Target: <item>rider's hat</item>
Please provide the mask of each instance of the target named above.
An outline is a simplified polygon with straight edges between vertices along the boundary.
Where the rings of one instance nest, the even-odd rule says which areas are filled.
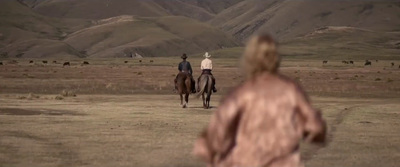
[[[205,58],[210,58],[211,57],[211,53],[210,55],[207,51],[204,55]]]
[[[187,57],[188,56],[184,53],[181,57],[182,59],[186,59]]]

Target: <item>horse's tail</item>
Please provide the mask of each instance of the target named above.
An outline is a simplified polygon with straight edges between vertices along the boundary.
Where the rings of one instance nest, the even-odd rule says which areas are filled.
[[[201,75],[200,82],[197,84],[199,84],[200,90],[197,94],[196,97],[199,98],[200,98],[200,96],[204,94],[209,78],[210,77],[205,77],[204,79],[204,74],[202,77]]]
[[[214,85],[213,80],[211,75],[208,75],[207,80],[207,100],[208,98],[209,100],[212,93],[213,85],[213,83]]]

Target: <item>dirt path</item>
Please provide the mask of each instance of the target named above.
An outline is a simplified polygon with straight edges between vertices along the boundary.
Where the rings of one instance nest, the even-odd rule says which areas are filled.
[[[0,95],[0,166],[152,166],[159,167],[163,166],[194,167],[203,165],[190,156],[193,142],[201,129],[207,124],[210,114],[216,109],[204,110],[200,108],[201,104],[200,100],[191,99],[189,109],[180,109],[176,95],[133,95],[129,96],[93,95],[80,95],[75,98],[68,98],[61,101],[54,100],[46,96],[33,100],[26,100],[16,99],[17,95]],[[395,133],[400,127],[398,121],[400,117],[398,99],[349,99],[327,98],[313,98],[315,106],[322,109],[329,125],[330,141],[326,147],[318,147],[307,145],[302,146],[303,157],[307,160],[307,166],[388,166],[399,163],[400,133]],[[216,106],[221,96],[214,96],[212,105]]]

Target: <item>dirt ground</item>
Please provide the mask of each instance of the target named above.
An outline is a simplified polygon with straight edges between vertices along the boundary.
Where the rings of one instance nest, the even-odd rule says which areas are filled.
[[[19,60],[18,64],[8,64],[9,60],[3,60],[6,64],[0,67],[0,166],[114,166],[195,167],[204,165],[192,157],[190,153],[195,139],[217,107],[220,99],[233,87],[243,80],[240,69],[236,68],[237,62],[233,59],[214,59],[216,68],[214,72],[219,92],[212,97],[212,110],[201,109],[201,101],[197,99],[190,99],[189,108],[183,110],[179,105],[179,97],[172,93],[172,81],[176,73],[176,65],[179,59],[169,59],[155,58],[153,64],[146,58],[141,63],[136,60],[129,60],[125,64],[123,59],[111,60],[88,60],[90,65],[80,66],[81,60],[70,60],[73,66],[63,68],[61,64],[51,64],[44,65],[35,60],[36,64],[28,64],[29,60]],[[329,127],[329,139],[327,145],[323,146],[302,145],[303,158],[307,166],[353,166],[357,167],[396,166],[400,163],[400,80],[400,69],[390,66],[391,61],[381,61],[370,67],[364,67],[361,60],[352,65],[346,65],[339,62],[330,62],[324,66],[320,60],[283,60],[281,71],[302,84],[311,95],[315,107],[322,110]],[[63,90],[75,92],[76,97],[64,97],[60,94]],[[199,60],[194,58],[192,65],[197,68]],[[195,77],[200,71],[195,69]]]

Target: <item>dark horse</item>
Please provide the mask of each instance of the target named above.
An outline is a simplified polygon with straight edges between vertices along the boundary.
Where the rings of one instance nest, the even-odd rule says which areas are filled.
[[[180,96],[182,108],[186,108],[188,103],[189,97],[190,92],[191,94],[192,87],[191,89],[192,81],[190,75],[190,74],[184,72],[180,72],[177,76],[176,81],[177,79],[176,86],[177,90]],[[185,103],[183,103],[183,94],[185,94]]]
[[[210,74],[202,74],[202,76],[201,76],[198,84],[199,84],[200,91],[198,92],[197,97],[200,97],[201,94],[203,102],[203,106],[205,109],[209,109],[210,107],[210,102],[213,86],[214,85],[212,77]],[[204,93],[207,93],[207,95],[205,98]]]

